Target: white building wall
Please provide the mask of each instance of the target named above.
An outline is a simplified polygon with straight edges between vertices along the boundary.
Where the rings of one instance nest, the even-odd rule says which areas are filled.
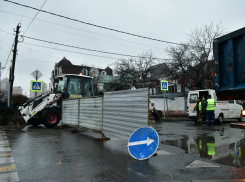
[[[174,116],[174,115],[178,116],[182,116],[186,115],[185,108],[185,98],[183,97],[176,97],[178,98],[171,99],[167,99],[167,106],[165,102],[165,114],[170,116]],[[155,104],[155,108],[158,110],[164,111],[164,99],[162,98],[150,98],[150,102]],[[167,110],[169,111],[167,114]]]
[[[9,81],[9,79],[7,78],[5,78],[1,80],[1,90],[7,90],[7,84]]]
[[[23,94],[23,89],[19,86],[17,87],[13,87],[13,95]]]

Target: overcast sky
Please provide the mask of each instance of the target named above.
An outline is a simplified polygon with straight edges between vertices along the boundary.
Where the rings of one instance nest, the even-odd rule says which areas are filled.
[[[193,28],[200,27],[204,24],[217,23],[221,22],[228,32],[234,31],[245,26],[244,20],[245,14],[244,8],[245,4],[245,0],[150,0],[58,0],[15,0],[11,0],[21,4],[31,6],[39,9],[43,5],[42,10],[50,12],[85,22],[130,33],[161,40],[179,43],[186,41],[186,33],[190,33]],[[100,51],[136,56],[146,51],[151,50],[154,55],[159,58],[168,58],[164,50],[170,44],[135,37],[128,35],[112,31],[99,28],[45,13],[39,12],[34,21],[30,24],[38,11],[0,0],[0,61],[3,67],[6,64],[1,75],[2,79],[8,77],[9,73],[8,69],[11,65],[12,53],[7,63],[6,62],[10,49],[14,39],[13,31],[16,27],[18,23],[21,23],[20,35],[62,44]],[[79,49],[71,48],[24,38],[23,42],[18,44],[18,56],[16,60],[14,86],[21,86],[25,92],[29,95],[30,85],[30,81],[34,79],[30,74],[37,69],[44,75],[39,79],[48,84],[50,83],[51,72],[55,63],[60,61],[64,56],[74,64],[79,65],[85,63],[97,67],[104,68],[113,63],[118,59],[127,57],[110,54],[106,54]],[[51,49],[49,48],[62,49],[62,51]],[[50,47],[51,48],[38,47],[40,46]]]

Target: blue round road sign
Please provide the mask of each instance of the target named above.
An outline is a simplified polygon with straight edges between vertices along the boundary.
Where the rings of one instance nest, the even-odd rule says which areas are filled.
[[[134,131],[130,137],[128,143],[128,149],[131,156],[136,159],[141,160],[147,159],[153,155],[157,149],[159,144],[159,140],[157,132],[152,128],[150,127],[143,127]]]

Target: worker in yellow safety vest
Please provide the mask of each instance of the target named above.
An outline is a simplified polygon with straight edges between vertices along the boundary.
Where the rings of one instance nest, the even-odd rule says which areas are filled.
[[[206,120],[206,101],[204,96],[203,95],[202,100],[199,104],[200,116],[201,119],[200,124],[202,125],[203,118],[205,118],[205,122]]]
[[[208,98],[206,102],[206,121],[204,126],[208,126],[209,125],[209,121],[212,126],[214,125],[214,115],[215,107],[215,103],[214,99],[211,99],[211,95],[208,95]]]

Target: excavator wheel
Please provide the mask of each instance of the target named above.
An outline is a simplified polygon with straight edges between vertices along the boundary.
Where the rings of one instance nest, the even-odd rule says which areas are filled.
[[[29,126],[30,125],[37,126],[41,124],[42,124],[42,122],[40,118],[30,118],[28,121]]]
[[[42,115],[41,120],[44,126],[46,126],[48,128],[52,128],[58,125],[61,118],[61,113],[58,109],[52,108],[51,109],[47,109],[43,111]]]

